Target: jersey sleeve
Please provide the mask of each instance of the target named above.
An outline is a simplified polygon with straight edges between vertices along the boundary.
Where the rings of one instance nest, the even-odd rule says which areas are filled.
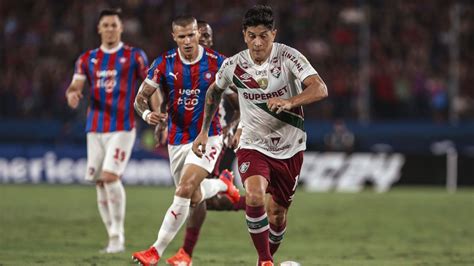
[[[234,62],[233,64],[232,58],[228,58],[223,61],[223,62],[216,75],[216,79],[215,80],[217,87],[218,87],[223,90],[229,87],[232,83],[233,68]]]
[[[163,56],[156,58],[148,70],[147,75],[145,82],[149,85],[155,88],[159,88],[159,84],[163,81],[164,65],[165,61],[163,60]]]
[[[75,65],[74,71],[73,80],[84,80],[86,79],[87,67],[87,58],[88,53],[84,53],[76,60]]]
[[[146,78],[148,62],[148,59],[145,53],[142,49],[136,49],[135,54],[135,58],[137,62],[137,67],[136,69],[138,77],[140,77],[140,79],[145,80]]]
[[[287,46],[282,55],[284,58],[284,63],[290,70],[302,83],[308,76],[318,74],[317,72],[302,53],[295,49]]]

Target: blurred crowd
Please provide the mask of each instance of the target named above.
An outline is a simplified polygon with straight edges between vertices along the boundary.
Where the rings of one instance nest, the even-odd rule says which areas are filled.
[[[329,87],[329,98],[323,102],[306,108],[306,116],[310,119],[358,119],[365,115],[372,120],[411,119],[426,119],[444,123],[454,116],[462,120],[474,120],[474,51],[474,9],[471,1],[411,0],[388,1],[378,0],[367,1],[343,0],[322,1],[300,0],[286,1],[269,1],[277,16],[277,41],[293,46],[305,54]],[[150,60],[174,46],[171,36],[170,20],[178,14],[187,13],[210,23],[214,29],[215,49],[226,55],[231,55],[245,48],[241,32],[241,18],[248,7],[265,1],[246,1],[238,0],[226,1],[204,0],[197,1],[135,0],[117,1],[95,0],[71,0],[67,1],[41,0],[0,1],[0,68],[0,118],[37,119],[59,118],[63,121],[83,117],[85,112],[71,112],[66,106],[64,92],[71,80],[75,60],[85,50],[98,47],[99,39],[96,33],[97,16],[101,9],[107,7],[122,7],[125,32],[122,38],[125,42],[145,50]]]

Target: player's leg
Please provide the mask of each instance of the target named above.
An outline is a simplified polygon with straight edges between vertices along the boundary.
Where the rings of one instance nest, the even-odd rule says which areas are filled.
[[[104,187],[107,195],[108,206],[111,219],[111,223],[109,235],[109,245],[107,249],[107,253],[114,253],[124,251],[125,234],[124,230],[125,216],[126,196],[124,187],[120,178],[124,171],[129,160],[136,135],[135,130],[130,131],[124,131],[108,133],[103,135],[106,148],[106,154],[104,160],[103,169],[101,175],[101,179],[104,183]]]
[[[270,229],[269,230],[269,239],[270,251],[273,257],[283,239],[285,232],[286,232],[287,214],[288,209],[285,207],[280,205],[273,200],[273,197],[268,197],[267,203],[266,205],[269,222]]]
[[[110,236],[110,229],[112,221],[108,206],[108,201],[107,194],[103,185],[103,181],[100,180],[100,174],[102,171],[102,166],[105,154],[105,151],[101,142],[101,133],[89,132],[91,133],[87,133],[87,167],[85,175],[85,180],[93,182],[96,182],[97,204],[100,216],[105,226],[108,236]],[[100,251],[105,253],[106,248]]]
[[[269,181],[271,171],[264,155],[254,150],[240,149],[237,153],[240,174],[244,183],[246,190],[246,219],[249,232],[258,255],[258,260],[259,266],[262,262],[269,261],[273,261],[269,247],[269,227],[267,214],[265,208],[265,196]]]
[[[288,210],[292,202],[298,184],[298,180],[303,160],[303,152],[299,152],[289,159],[281,160],[271,159],[272,169],[272,185],[269,191],[272,195],[267,200],[267,211],[270,227],[269,237],[270,249],[272,256],[276,253],[283,239],[286,230]]]
[[[187,152],[186,158],[179,183],[176,189],[173,202],[166,213],[159,231],[157,239],[152,246],[157,253],[158,259],[164,252],[164,251],[186,220],[189,213],[189,208],[191,203],[196,204],[222,191],[228,190],[227,185],[223,182],[219,180],[215,180],[215,182],[202,182],[213,168],[215,161],[216,153],[220,151],[222,143],[218,136],[209,138],[208,143],[210,147],[209,151],[202,158],[198,158],[191,150],[191,143],[182,146],[186,148]],[[134,253],[133,257],[142,263],[141,258],[154,250],[150,250]]]

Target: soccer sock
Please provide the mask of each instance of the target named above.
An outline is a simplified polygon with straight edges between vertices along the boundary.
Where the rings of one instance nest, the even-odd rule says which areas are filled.
[[[199,227],[192,227],[190,228],[186,228],[186,232],[185,237],[183,248],[189,256],[193,257],[192,256],[193,250],[197,242],[199,237],[200,229]]]
[[[121,180],[117,180],[109,183],[104,183],[104,187],[107,193],[108,205],[109,210],[111,219],[111,224],[109,236],[118,236],[121,242],[124,240],[124,228],[125,214],[126,198],[125,191]]]
[[[109,233],[111,225],[111,218],[108,206],[107,195],[106,191],[104,187],[99,185],[96,185],[97,197],[97,201],[99,213],[107,231],[108,236],[111,233]]]
[[[246,203],[245,199],[246,200],[245,196],[243,196],[241,195],[239,199],[240,200],[235,203],[233,203],[233,210],[237,211],[241,210],[245,210],[246,208]]]
[[[200,186],[202,197],[202,198],[200,202],[210,198],[216,195],[220,192],[224,192],[227,191],[227,186],[222,180],[218,179],[205,179],[201,182]]]
[[[286,231],[286,222],[279,226],[270,223],[269,235],[270,251],[272,255],[273,256],[278,249],[279,246],[283,238]]]
[[[191,199],[183,198],[178,196],[174,196],[173,202],[167,211],[164,218],[161,226],[159,230],[157,240],[153,245],[157,250],[159,255],[162,256],[164,251],[169,244],[175,236],[179,230],[186,220],[189,213]]]
[[[250,233],[253,242],[258,254],[259,258],[259,262],[264,261],[273,260],[270,252],[269,245],[269,225],[267,215],[264,206],[255,207],[247,205],[246,208],[246,218],[248,229]]]

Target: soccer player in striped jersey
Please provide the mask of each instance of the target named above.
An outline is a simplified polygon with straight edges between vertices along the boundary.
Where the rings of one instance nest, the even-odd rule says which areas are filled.
[[[206,216],[206,210],[231,211],[245,210],[245,196],[233,199],[225,195],[217,195],[196,205],[191,211],[186,224],[186,231],[183,245],[175,255],[166,260],[167,264],[172,265],[190,266],[192,261],[192,256],[194,248],[198,241],[201,228]],[[222,134],[224,137],[223,144],[223,148],[215,165],[214,169],[209,178],[219,177],[221,175],[232,175],[231,171],[225,169],[221,172],[218,170],[223,167],[221,163],[225,153],[229,149],[230,141],[233,138],[231,132],[238,122],[239,113],[238,108],[238,102],[237,93],[228,87],[225,92],[219,108],[218,116],[223,129]],[[200,33],[199,44],[205,47],[211,48],[213,44],[213,32],[211,27],[206,21],[198,20],[198,29]],[[234,115],[229,119],[228,124],[225,118],[226,114],[224,104],[224,100],[228,102],[229,107],[234,108]],[[230,168],[230,166],[223,168]]]
[[[106,9],[100,13],[97,29],[101,39],[101,47],[83,53],[76,61],[73,79],[66,92],[67,104],[75,110],[83,96],[82,92],[86,81],[90,87],[90,104],[88,110],[86,126],[87,138],[87,170],[85,179],[96,183],[98,209],[107,231],[109,238],[108,246],[102,251],[106,253],[115,253],[124,251],[124,228],[126,197],[124,188],[120,179],[129,160],[135,139],[135,127],[133,105],[139,79],[143,80],[146,75],[147,58],[143,50],[122,43],[121,36],[123,30],[120,15],[120,10]]]
[[[276,32],[272,10],[270,6],[258,5],[246,11],[242,24],[244,40],[249,48],[225,60],[216,77],[216,81],[208,88],[201,132],[193,142],[193,152],[199,157],[206,153],[210,123],[215,114],[224,89],[233,84],[238,88],[241,116],[242,133],[237,154],[239,169],[246,191],[246,220],[249,232],[258,255],[258,266],[273,266],[273,254],[277,251],[286,230],[287,214],[295,193],[303,160],[303,152],[306,147],[306,137],[302,106],[315,102],[327,97],[327,87],[318,74],[305,57],[295,49],[280,43],[274,43]],[[265,203],[266,191],[271,195]]]
[[[158,233],[157,240],[149,249],[134,253],[131,258],[144,265],[153,265],[157,263],[168,245],[175,236],[188,217],[191,205],[195,205],[222,192],[227,194],[232,198],[239,197],[238,191],[233,184],[233,175],[224,175],[219,179],[205,179],[213,170],[223,144],[219,119],[217,115],[212,118],[209,142],[208,152],[199,159],[191,150],[192,143],[198,133],[203,120],[202,116],[206,91],[213,82],[216,74],[224,59],[222,55],[211,49],[199,45],[199,33],[196,18],[189,16],[180,16],[173,20],[172,27],[172,35],[177,47],[156,58],[148,71],[148,75],[135,99],[135,109],[146,122],[153,125],[152,116],[161,117],[158,126],[162,130],[168,130],[168,148],[172,175],[176,186],[173,202],[166,213]],[[151,97],[154,93],[158,93],[159,102],[167,102],[166,115],[158,110],[153,111],[149,110]]]

